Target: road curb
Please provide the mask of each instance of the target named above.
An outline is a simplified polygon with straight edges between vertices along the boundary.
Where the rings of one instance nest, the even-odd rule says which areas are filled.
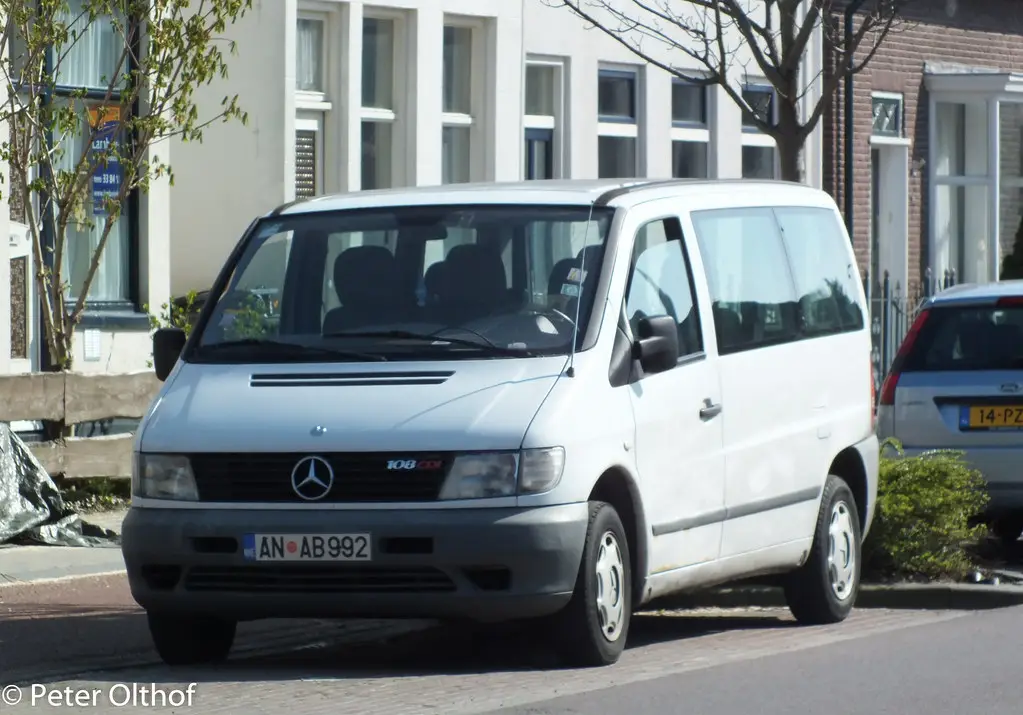
[[[992,609],[1023,605],[1023,586],[943,583],[933,584],[906,583],[889,585],[863,584],[857,597],[856,607],[868,609],[976,610]],[[787,607],[781,588],[749,586],[717,589],[688,595],[681,607],[696,608],[752,608]]]

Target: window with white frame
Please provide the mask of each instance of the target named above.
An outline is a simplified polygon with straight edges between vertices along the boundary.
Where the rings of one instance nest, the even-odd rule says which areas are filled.
[[[600,69],[598,76],[598,178],[633,178],[639,175],[639,157],[638,146],[639,134],[638,111],[639,76],[637,70]]]
[[[558,120],[562,113],[564,65],[559,61],[528,60],[525,69],[525,107],[524,126],[525,130],[524,177],[528,180],[552,179],[562,175],[562,167],[560,153],[563,143],[561,135],[563,130]]]
[[[314,196],[323,192],[324,123],[326,115],[331,109],[328,91],[330,78],[327,43],[329,22],[326,13],[300,12],[296,27],[295,128],[295,197],[299,199]]]
[[[672,86],[672,172],[673,178],[708,178],[708,150],[710,137],[707,100],[708,93],[706,87],[701,85],[674,78]]]
[[[397,70],[403,66],[406,25],[403,16],[366,14],[363,21],[361,140],[361,189],[390,188],[404,183],[404,162],[400,144],[400,104],[405,96],[405,73]]]
[[[450,21],[444,26],[443,45],[442,131],[442,184],[470,182],[474,177],[474,159],[477,151],[474,131],[478,106],[476,84],[479,78],[475,75],[482,69],[478,44],[481,33],[479,28],[468,21]]]
[[[761,131],[753,117],[769,124],[774,124],[776,120],[776,105],[774,88],[769,85],[757,84],[747,84],[742,91],[742,97],[752,110],[743,107],[742,172],[743,178],[760,179],[774,179],[778,176],[777,148],[774,139]]]

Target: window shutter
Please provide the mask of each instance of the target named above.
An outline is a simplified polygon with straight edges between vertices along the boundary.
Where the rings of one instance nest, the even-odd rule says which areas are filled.
[[[10,330],[10,357],[14,359],[25,359],[29,358],[28,313],[29,281],[33,278],[29,275],[27,256],[22,256],[10,259],[10,309],[11,313]]]
[[[318,188],[316,184],[317,168],[317,132],[308,130],[300,130],[296,132],[295,151],[295,199],[311,198],[317,194]]]

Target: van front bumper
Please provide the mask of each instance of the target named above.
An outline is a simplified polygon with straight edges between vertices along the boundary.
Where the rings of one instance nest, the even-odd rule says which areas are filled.
[[[291,510],[131,508],[122,526],[122,550],[133,599],[148,611],[228,617],[236,621],[269,618],[427,618],[499,621],[548,615],[562,609],[571,598],[580,565],[588,521],[587,503],[527,509],[332,510]],[[243,553],[244,536],[250,534],[371,534],[373,560],[354,562],[249,561]]]

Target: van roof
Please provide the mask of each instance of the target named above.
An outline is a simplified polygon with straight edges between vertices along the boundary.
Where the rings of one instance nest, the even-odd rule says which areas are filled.
[[[577,180],[538,180],[507,182],[468,183],[363,191],[321,196],[282,205],[267,215],[273,216],[388,206],[453,204],[491,204],[602,205],[612,207],[625,207],[649,200],[677,194],[680,189],[692,196],[723,193],[755,196],[760,200],[785,197],[790,201],[798,195],[801,201],[830,202],[830,196],[807,185],[784,181],[737,179],[687,179]]]

